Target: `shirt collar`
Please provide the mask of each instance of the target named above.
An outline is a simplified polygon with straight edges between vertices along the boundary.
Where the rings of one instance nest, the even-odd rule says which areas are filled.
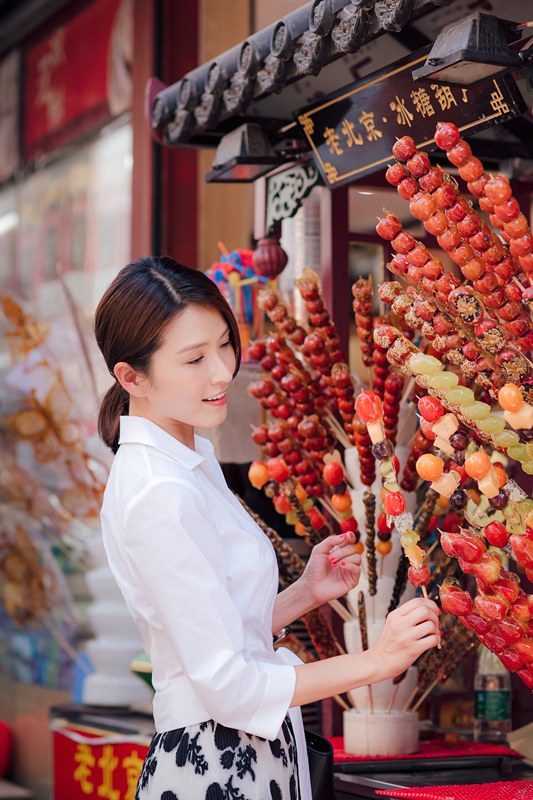
[[[213,446],[207,439],[194,435],[195,451],[188,447],[150,420],[142,417],[132,416],[120,416],[120,433],[119,444],[138,443],[152,447],[169,456],[191,470],[205,461],[208,456],[213,454]]]

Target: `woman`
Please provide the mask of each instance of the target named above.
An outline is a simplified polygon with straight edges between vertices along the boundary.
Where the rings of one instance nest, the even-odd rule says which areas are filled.
[[[105,396],[99,414],[99,433],[115,455],[102,507],[102,531],[110,565],[127,602],[153,666],[154,714],[156,732],[137,787],[138,800],[219,800],[312,800],[300,705],[400,674],[423,652],[439,641],[437,606],[423,599],[411,600],[389,616],[378,644],[366,652],[304,664],[286,649],[273,650],[273,635],[308,611],[356,587],[361,557],[355,554],[352,534],[330,537],[312,550],[304,575],[279,595],[276,559],[270,543],[228,489],[209,442],[195,435],[195,427],[212,428],[226,418],[226,392],[239,367],[240,347],[237,325],[230,308],[210,278],[169,258],[144,257],[122,269],[99,302],[95,317],[96,339],[115,382]]]

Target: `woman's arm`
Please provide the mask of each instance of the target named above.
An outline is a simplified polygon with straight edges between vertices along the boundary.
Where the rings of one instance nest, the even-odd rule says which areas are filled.
[[[308,583],[302,577],[290,586],[277,595],[274,608],[272,626],[272,633],[275,635],[280,632],[283,628],[313,609],[318,605],[312,594]]]
[[[319,700],[398,675],[406,669],[426,650],[437,645],[440,640],[438,615],[440,611],[434,602],[420,598],[415,598],[389,614],[386,620],[384,629],[376,645],[364,652],[337,656],[332,658],[296,666],[296,686],[290,706],[298,706]]]

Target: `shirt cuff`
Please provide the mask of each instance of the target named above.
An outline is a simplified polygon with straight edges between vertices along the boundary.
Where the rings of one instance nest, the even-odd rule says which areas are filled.
[[[274,740],[278,737],[281,727],[292,701],[296,684],[296,669],[290,665],[282,665],[262,664],[267,674],[265,693],[259,706],[247,725],[246,732],[270,740]]]

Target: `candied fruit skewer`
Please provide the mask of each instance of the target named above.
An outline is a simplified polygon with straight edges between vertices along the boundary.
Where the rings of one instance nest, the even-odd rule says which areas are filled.
[[[366,536],[365,543],[367,563],[367,576],[369,587],[369,595],[374,596],[377,592],[377,575],[376,552],[375,542],[376,530],[376,520],[375,516],[376,506],[376,498],[374,494],[368,490],[364,492],[363,501],[365,512],[365,522]]]
[[[368,650],[369,646],[365,597],[363,592],[359,590],[358,597],[358,617],[361,641],[361,648],[363,652]],[[370,710],[373,715],[374,712],[374,707],[372,687],[371,684],[368,684],[369,699],[370,705]]]
[[[504,289],[517,270],[508,257],[504,247],[497,237],[481,220],[469,202],[460,197],[449,181],[443,183],[434,190],[435,203],[429,193],[417,192],[424,177],[423,170],[418,174],[412,175],[396,184],[387,173],[388,178],[402,196],[410,200],[410,208],[414,216],[422,220],[427,231],[438,236],[439,245],[448,251],[450,256],[460,267],[465,277],[476,282],[476,290],[486,294],[486,302],[498,314],[504,325],[508,326],[509,336],[517,336],[513,331],[520,331],[515,345],[525,354],[533,347],[533,329],[530,319],[520,306],[523,292],[515,282],[506,297]],[[422,167],[430,175],[429,159],[425,153],[418,152],[411,137],[402,137],[414,151],[406,166],[416,159],[423,160]],[[402,246],[413,248],[413,253],[418,252],[412,241],[402,242]],[[479,249],[475,251],[467,240],[467,233]],[[433,211],[432,203],[447,210],[437,209],[430,217],[425,216]],[[409,193],[402,192],[402,185],[409,186]],[[523,285],[527,286],[527,279],[522,275]],[[487,271],[492,279],[485,278]]]
[[[459,175],[466,181],[470,193],[478,198],[482,210],[490,214],[495,214],[504,223],[502,233],[503,237],[509,245],[513,239],[528,237],[525,251],[511,252],[511,256],[516,259],[525,273],[531,275],[533,268],[531,232],[527,218],[520,211],[518,204],[513,196],[509,180],[501,174],[491,175],[484,170],[479,160],[470,157],[468,144],[461,139],[459,129],[452,123],[438,123],[435,138],[437,145],[445,150],[450,161],[454,163],[459,160]]]
[[[428,302],[405,293],[402,286],[397,282],[391,281],[382,285],[379,291],[380,299],[391,306],[392,311],[414,330],[419,330],[438,352],[451,363],[461,367],[463,372],[480,386],[488,390],[492,397],[496,398],[498,389],[491,377],[491,374],[500,386],[506,379],[490,356],[481,355],[481,348],[475,342],[472,334],[463,334],[457,330],[449,337],[441,333],[437,333],[436,329],[454,331],[454,323],[450,317],[434,307]],[[417,308],[424,314],[424,319],[416,314]]]
[[[352,286],[353,303],[352,304],[355,317],[356,327],[356,331],[361,347],[363,364],[368,367],[372,366],[373,362],[373,351],[374,347],[373,334],[373,296],[372,281],[371,277],[367,278],[360,277]]]
[[[417,382],[431,394],[439,399],[444,407],[469,427],[473,429],[480,440],[488,442],[495,450],[506,453],[512,459],[512,447],[519,443],[519,437],[514,431],[504,430],[505,422],[491,413],[483,418],[474,419],[465,415],[466,408],[475,402],[473,390],[457,386],[459,378],[453,373],[444,371],[442,363],[433,357],[425,355],[396,329],[391,326],[381,326],[374,331],[375,338],[385,347],[388,343],[387,356],[390,362],[406,375],[416,377]]]
[[[422,292],[444,312],[453,317],[456,326],[462,330],[469,338],[479,338],[484,348],[494,355],[496,361],[509,370],[520,371],[520,379],[529,373],[530,363],[515,347],[516,337],[516,331],[511,322],[500,322],[493,315],[493,310],[487,307],[487,296],[482,304],[472,288],[461,282],[459,278],[451,273],[442,273],[442,264],[434,258],[422,267],[416,267],[409,263],[409,255],[419,246],[413,236],[404,231],[398,218],[388,215],[396,221],[394,229],[399,232],[390,242],[397,253],[388,264],[388,268],[395,274],[403,278],[418,291]],[[384,220],[381,220],[376,229],[383,236],[382,229]],[[431,266],[430,277],[423,273]],[[437,271],[433,271],[433,266],[438,267]],[[468,327],[473,330],[470,334]]]

